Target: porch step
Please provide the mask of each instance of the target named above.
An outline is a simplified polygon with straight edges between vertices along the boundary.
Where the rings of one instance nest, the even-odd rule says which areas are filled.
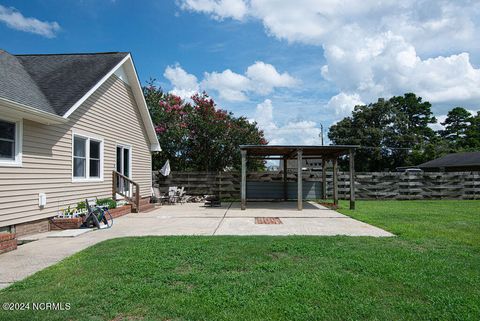
[[[147,204],[150,204],[150,197],[144,197],[146,198],[141,198],[140,201],[140,206]]]
[[[156,204],[150,203],[150,197],[144,197],[146,198],[141,198],[139,202],[139,207],[138,211],[136,207],[133,203],[132,205],[132,209],[131,212],[133,213],[144,212],[152,209],[156,206],[154,205]]]
[[[141,212],[146,212],[155,208],[155,204],[151,203],[147,203],[145,204],[141,204],[139,208],[141,210],[138,212],[143,213]]]

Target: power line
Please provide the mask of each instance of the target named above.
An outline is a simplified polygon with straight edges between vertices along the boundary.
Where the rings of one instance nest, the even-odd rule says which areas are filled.
[[[403,148],[401,147],[396,147],[380,146],[376,147],[370,146],[360,146],[359,149],[386,149],[403,150],[411,150],[414,148],[412,147]]]

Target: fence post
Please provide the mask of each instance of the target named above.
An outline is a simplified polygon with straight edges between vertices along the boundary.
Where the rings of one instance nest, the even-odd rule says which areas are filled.
[[[339,159],[335,158],[333,160],[333,203],[336,205],[338,205],[338,164],[338,160]]]
[[[349,158],[349,165],[350,185],[350,210],[354,210],[355,208],[355,180],[354,157],[354,153],[353,149],[350,149]]]
[[[297,176],[298,174],[297,181],[297,209],[302,211],[303,207],[303,198],[302,175],[302,169],[303,161],[302,157],[303,155],[303,151],[304,150],[300,149],[297,152]]]
[[[327,199],[327,161],[326,159],[322,159],[322,199],[325,200]]]
[[[288,158],[284,157],[283,160],[283,185],[284,201],[287,201],[288,199],[288,184],[287,180],[288,178],[287,174],[288,176],[287,170],[288,172],[287,162],[288,164]]]
[[[245,210],[246,208],[246,163],[247,151],[245,150],[241,150],[241,210]]]

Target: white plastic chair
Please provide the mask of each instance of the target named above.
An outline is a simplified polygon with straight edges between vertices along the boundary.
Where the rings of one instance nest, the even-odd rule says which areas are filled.
[[[178,199],[181,204],[185,203],[186,202],[186,198],[185,195],[186,197],[185,193],[186,195],[185,188],[183,187],[180,188],[182,189],[177,190]]]
[[[170,204],[175,204],[177,202],[178,198],[177,190],[178,190],[176,186],[172,186],[174,187],[169,187],[168,193],[169,201]]]

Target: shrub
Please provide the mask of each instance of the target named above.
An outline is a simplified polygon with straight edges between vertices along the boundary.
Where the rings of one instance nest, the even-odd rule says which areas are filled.
[[[76,208],[78,212],[79,210],[79,212],[86,209],[86,205],[85,201],[81,201],[77,203]]]
[[[110,209],[113,209],[117,207],[117,203],[111,198],[105,198],[103,199],[98,199],[97,201],[97,205],[101,205],[106,206]]]

